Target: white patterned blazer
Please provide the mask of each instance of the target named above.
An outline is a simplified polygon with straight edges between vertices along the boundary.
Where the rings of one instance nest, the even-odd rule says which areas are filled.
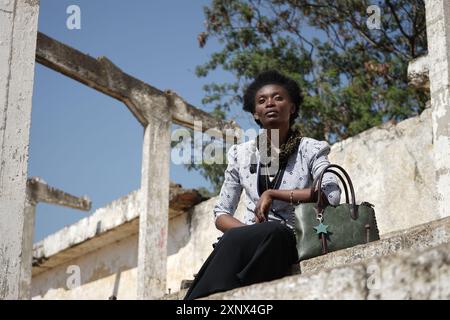
[[[261,156],[254,139],[247,142],[235,145],[230,148],[227,154],[228,165],[224,174],[224,180],[219,197],[213,210],[215,218],[223,214],[234,215],[243,189],[245,190],[245,199],[246,211],[243,223],[248,224],[254,224],[254,210],[260,197],[258,193],[258,176],[261,168],[260,161]],[[278,189],[283,190],[310,188],[313,181],[329,163],[328,156],[331,148],[327,142],[304,137],[301,141],[297,150],[289,158]],[[336,178],[333,174],[325,173],[322,183],[322,189],[331,205],[339,205],[341,192]],[[282,217],[287,222],[291,221],[292,215],[292,207],[289,202],[278,200],[273,200],[269,219],[281,220],[276,216]],[[256,161],[257,165],[257,170],[250,170],[250,164]]]

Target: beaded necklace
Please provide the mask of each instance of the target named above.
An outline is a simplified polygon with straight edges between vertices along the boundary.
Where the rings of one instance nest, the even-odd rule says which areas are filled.
[[[285,143],[281,145],[279,153],[275,152],[272,156],[272,148],[271,143],[267,136],[267,134],[265,131],[258,136],[256,140],[258,150],[260,150],[260,143],[266,142],[267,149],[268,155],[270,158],[270,163],[274,163],[271,161],[279,161],[280,168],[285,166],[290,156],[297,148],[302,138],[301,132],[297,129],[289,129],[288,137]]]

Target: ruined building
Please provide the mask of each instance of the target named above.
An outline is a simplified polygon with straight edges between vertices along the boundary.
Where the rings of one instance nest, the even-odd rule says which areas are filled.
[[[195,190],[185,190],[169,181],[169,163],[171,122],[193,129],[193,121],[202,121],[204,130],[211,129],[221,134],[236,135],[237,127],[232,123],[220,123],[171,92],[163,92],[126,74],[105,58],[94,59],[37,31],[38,1],[0,1],[0,21],[3,30],[0,37],[0,299],[161,299],[177,299],[183,295],[187,280],[191,280],[212,249],[211,245],[220,234],[213,226],[212,209],[215,199],[203,200]],[[298,273],[285,278],[212,295],[216,299],[450,299],[450,118],[450,3],[445,0],[426,0],[426,17],[429,49],[427,55],[410,63],[409,72],[412,86],[431,91],[430,106],[421,115],[396,124],[388,123],[333,145],[330,160],[345,167],[351,174],[358,199],[374,203],[382,240],[332,253],[302,262]],[[145,129],[142,157],[141,187],[89,216],[33,245],[34,209],[39,201],[89,210],[89,200],[72,196],[27,176],[29,132],[35,61],[123,102]],[[243,213],[245,204],[241,201],[237,211],[238,218]],[[368,175],[374,178],[369,185],[366,179]]]

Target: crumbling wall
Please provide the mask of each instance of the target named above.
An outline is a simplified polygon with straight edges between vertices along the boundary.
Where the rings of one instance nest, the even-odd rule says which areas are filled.
[[[396,124],[389,123],[366,131],[356,136],[333,145],[329,160],[344,167],[352,178],[355,189],[357,203],[367,201],[374,204],[379,228],[381,235],[390,232],[407,228],[438,219],[435,180],[435,170],[433,162],[433,141],[431,121],[431,110],[427,109],[419,116],[411,118]],[[345,201],[344,194],[340,201]]]
[[[137,287],[137,250],[138,238],[136,233],[134,235],[86,254],[41,273],[32,278],[32,295],[33,299],[91,299],[106,300],[113,296],[122,299],[136,299]],[[79,274],[79,284],[77,278]]]

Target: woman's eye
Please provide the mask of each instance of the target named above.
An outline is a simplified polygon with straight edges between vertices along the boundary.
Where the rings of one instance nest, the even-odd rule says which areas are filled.
[[[265,100],[263,99],[261,99],[257,101],[259,102],[257,103],[261,104],[265,102]]]
[[[282,99],[284,98],[280,96],[276,96],[275,99],[275,100],[280,101],[284,100]]]

